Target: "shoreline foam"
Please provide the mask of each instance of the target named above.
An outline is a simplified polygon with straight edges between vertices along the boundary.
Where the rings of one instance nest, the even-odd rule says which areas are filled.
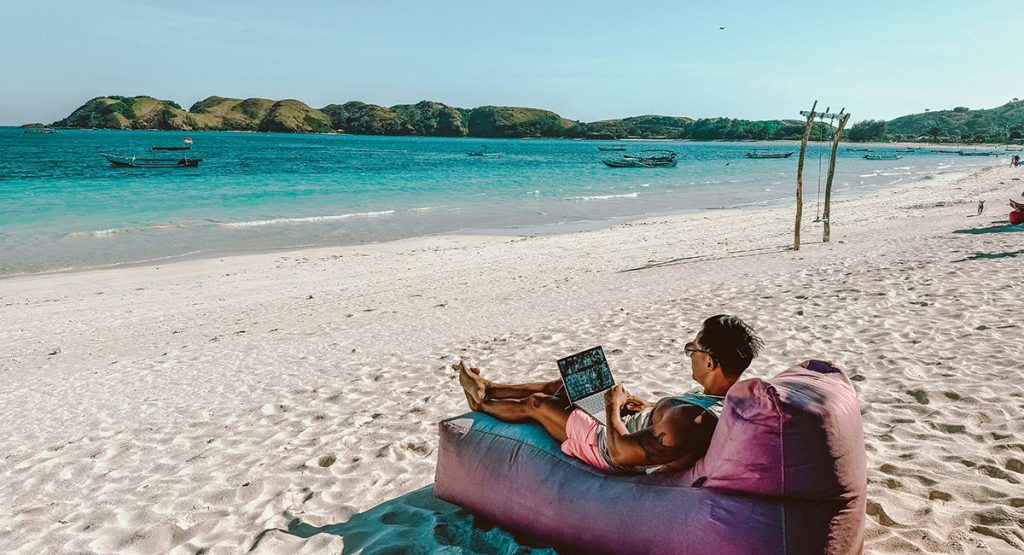
[[[310,248],[355,247],[430,237],[477,235],[503,237],[573,233],[613,227],[625,222],[670,216],[731,210],[793,209],[795,204],[791,195],[781,196],[720,206],[691,209],[682,208],[634,215],[616,215],[597,220],[586,219],[535,224],[527,223],[512,226],[482,227],[472,225],[467,228],[428,232],[405,236],[357,239],[333,242],[283,245],[257,245],[250,247],[238,247],[211,246],[178,253],[169,253],[122,261],[98,261],[38,269],[28,269],[0,271],[0,281],[14,277],[35,276],[119,268],[129,268],[164,260],[190,260],[295,251]],[[162,223],[66,233],[62,238],[70,240],[91,239],[106,240],[129,234],[149,233],[206,226],[229,230],[323,223],[353,219],[377,220],[405,212],[412,214],[428,214],[443,210],[458,213],[466,208],[439,205],[422,207],[355,212],[340,214],[275,218],[229,222],[214,221],[200,222],[195,221]],[[869,197],[907,184],[936,179],[950,179],[970,174],[966,171],[941,171],[935,172],[923,172],[907,181],[900,179],[888,183],[875,185],[865,193],[855,186],[838,186],[833,191],[834,203],[845,199]],[[594,201],[637,200],[641,193],[631,192],[622,194],[564,197],[559,200],[568,203],[577,203]],[[805,198],[810,199],[810,189],[805,188]],[[805,207],[814,205],[812,200],[805,200]]]

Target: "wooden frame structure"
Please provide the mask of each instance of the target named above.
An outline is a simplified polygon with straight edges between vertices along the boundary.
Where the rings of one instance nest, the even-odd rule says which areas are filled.
[[[794,231],[794,243],[793,250],[800,250],[800,229],[802,220],[803,198],[803,171],[808,140],[814,125],[814,120],[818,118],[822,122],[828,118],[830,127],[838,123],[832,137],[831,153],[826,186],[825,203],[822,220],[824,225],[823,236],[823,242],[828,242],[830,238],[830,221],[829,223],[831,193],[836,161],[837,150],[842,137],[842,133],[850,117],[844,108],[838,113],[831,113],[828,108],[823,112],[816,112],[817,100],[815,100],[810,111],[800,111],[801,115],[806,117],[806,126],[802,136],[796,182],[796,213]]]
[[[833,136],[831,154],[825,194],[825,199],[822,219],[823,221],[823,231],[822,242],[829,242],[830,238],[830,204],[834,172],[835,170],[837,150],[842,137],[842,133],[850,117],[850,113],[844,113],[841,110],[838,125]]]

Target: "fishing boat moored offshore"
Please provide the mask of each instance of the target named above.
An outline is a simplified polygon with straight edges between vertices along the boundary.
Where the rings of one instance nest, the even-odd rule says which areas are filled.
[[[605,159],[601,161],[608,167],[618,168],[655,167],[675,167],[677,163],[677,153],[670,150],[644,150],[635,155],[625,155],[619,159]]]
[[[487,145],[481,145],[481,149],[477,151],[470,151],[466,152],[467,155],[473,157],[488,157],[501,156],[501,153],[493,152],[489,151]]]
[[[744,155],[745,158],[756,159],[780,159],[789,158],[793,153],[792,151],[783,153],[779,152],[772,152],[766,149],[753,149]]]
[[[117,167],[148,168],[194,167],[197,167],[202,160],[201,158],[150,158],[126,157],[102,153],[100,154],[113,165]]]
[[[166,168],[197,167],[203,159],[190,157],[187,153],[192,150],[192,138],[185,138],[182,146],[173,146],[163,147],[157,146],[151,147],[150,152],[173,151],[185,151],[181,158],[147,158],[132,156],[128,157],[104,153],[100,154],[115,167],[150,168]]]

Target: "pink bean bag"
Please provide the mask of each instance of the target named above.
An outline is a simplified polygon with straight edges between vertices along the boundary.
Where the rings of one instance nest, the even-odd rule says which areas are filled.
[[[510,530],[555,546],[588,553],[747,554],[858,553],[862,551],[865,515],[866,459],[861,418],[856,393],[844,373],[827,362],[809,361],[785,371],[771,380],[751,379],[736,383],[726,398],[723,413],[706,456],[685,472],[634,476],[609,476],[561,453],[559,445],[536,424],[506,424],[477,412],[442,421],[434,494]]]

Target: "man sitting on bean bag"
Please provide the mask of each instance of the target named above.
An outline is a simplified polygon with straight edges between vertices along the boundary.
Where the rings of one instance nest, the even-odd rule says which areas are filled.
[[[616,385],[605,393],[608,427],[604,426],[580,409],[574,409],[567,399],[557,395],[562,385],[562,380],[522,384],[500,384],[484,379],[477,368],[470,368],[463,361],[455,365],[470,408],[507,422],[536,421],[553,437],[562,443],[563,452],[607,473],[620,474],[680,470],[692,466],[708,449],[720,412],[722,400],[763,347],[763,342],[751,327],[735,316],[717,315],[704,321],[701,331],[684,348],[684,353],[690,358],[692,378],[702,386],[684,395],[668,397],[651,404],[628,393],[622,385]]]

